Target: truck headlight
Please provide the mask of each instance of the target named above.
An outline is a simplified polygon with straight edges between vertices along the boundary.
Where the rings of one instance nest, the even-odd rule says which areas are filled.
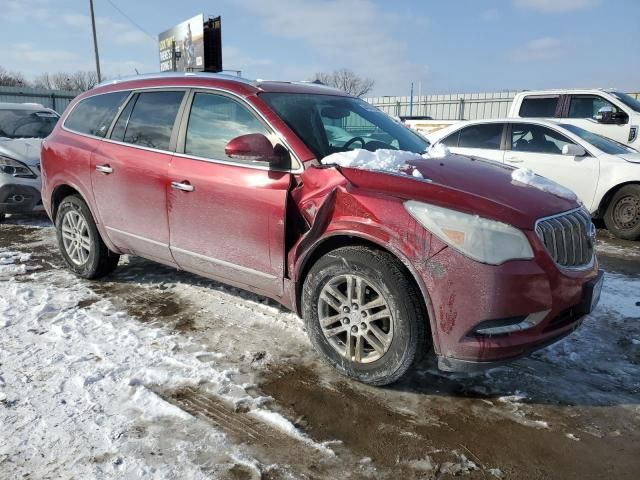
[[[530,243],[522,231],[510,225],[500,222],[416,201],[408,201],[404,204],[407,211],[422,225],[434,235],[454,249],[475,260],[487,264],[498,265],[512,259],[533,259],[533,253]]]
[[[11,175],[15,177],[28,178],[36,178],[36,174],[26,165],[18,161],[4,156],[0,156],[0,173]]]

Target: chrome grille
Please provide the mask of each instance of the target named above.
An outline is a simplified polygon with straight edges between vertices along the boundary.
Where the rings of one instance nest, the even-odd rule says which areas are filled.
[[[579,268],[591,264],[594,255],[595,229],[592,223],[590,214],[582,208],[539,220],[535,227],[536,233],[555,262],[561,266],[571,268]]]

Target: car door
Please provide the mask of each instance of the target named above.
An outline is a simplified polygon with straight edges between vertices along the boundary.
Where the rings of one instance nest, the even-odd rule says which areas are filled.
[[[505,123],[501,122],[493,122],[491,123],[484,123],[472,124],[464,127],[441,140],[440,143],[444,144],[454,153],[463,155],[480,157],[499,162],[503,162],[504,151],[502,148],[502,140]]]
[[[526,123],[511,123],[509,133],[505,155],[505,162],[515,167],[528,168],[540,175],[548,178],[574,191],[587,208],[591,208],[597,186],[599,174],[599,159],[588,153],[581,157],[562,154],[562,147],[567,144],[575,144],[568,137],[557,131],[542,125]]]
[[[571,95],[562,121],[568,123],[578,126],[584,129],[604,136],[625,144],[629,141],[630,125],[628,115],[623,123],[601,123],[595,118],[601,108],[607,107],[620,114],[625,114],[622,110],[611,102],[603,97],[598,95]]]
[[[177,134],[174,125],[187,90],[143,91],[133,94],[119,116],[110,133],[110,141],[105,141],[93,152],[91,173],[93,190],[99,216],[112,242],[120,249],[165,263],[174,264],[169,247],[169,229],[166,210],[166,194],[168,169]]]
[[[280,171],[270,168],[269,164],[231,159],[224,152],[228,141],[238,136],[251,133],[263,133],[275,143],[275,135],[245,101],[226,93],[208,90],[192,92],[182,123],[178,151],[171,162],[169,170],[170,185],[167,189],[171,252],[181,268],[240,286],[248,286],[272,295],[281,295],[283,286],[286,200],[291,179],[290,170]]]

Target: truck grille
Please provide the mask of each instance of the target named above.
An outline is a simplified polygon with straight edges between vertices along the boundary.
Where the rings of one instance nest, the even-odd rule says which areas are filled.
[[[581,208],[572,211],[538,220],[535,227],[536,233],[555,262],[561,266],[571,268],[579,268],[591,264],[594,252],[595,236],[595,228],[592,223],[590,214]]]

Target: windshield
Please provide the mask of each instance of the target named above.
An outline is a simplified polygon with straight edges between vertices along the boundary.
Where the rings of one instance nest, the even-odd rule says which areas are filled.
[[[611,92],[612,95],[629,107],[636,112],[640,112],[640,101],[627,94],[619,92]]]
[[[58,115],[52,112],[44,110],[43,111],[23,109],[0,109],[0,137],[15,139],[18,138],[43,138],[49,135],[53,129],[58,119]]]
[[[561,124],[560,126],[573,133],[605,153],[615,155],[619,155],[633,153],[637,153],[637,150],[600,135],[590,132],[574,125],[566,124]]]
[[[429,142],[365,101],[355,98],[330,95],[287,93],[263,93],[259,95],[306,144],[319,161],[329,154],[363,148],[372,152],[381,149],[404,150],[422,154],[429,147]]]

